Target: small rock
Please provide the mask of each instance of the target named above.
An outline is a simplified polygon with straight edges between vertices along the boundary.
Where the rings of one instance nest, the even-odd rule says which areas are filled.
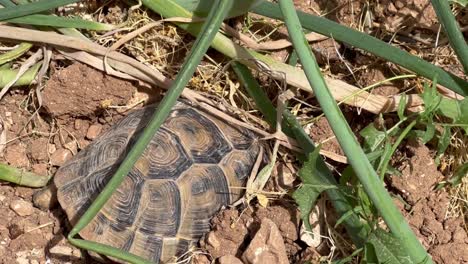
[[[10,203],[10,209],[11,209],[17,214],[20,216],[28,216],[32,214],[33,212],[33,208],[32,204],[26,201],[22,200],[15,200]]]
[[[293,187],[293,184],[296,179],[296,173],[291,170],[291,168],[281,163],[280,163],[277,168],[278,177],[279,183],[281,187]]]
[[[43,137],[37,139],[32,141],[29,147],[30,157],[35,160],[38,161],[46,161],[48,158],[47,148],[48,144],[48,139]]]
[[[66,149],[59,149],[52,154],[50,160],[51,164],[55,166],[61,166],[73,156],[72,152],[70,150]]]
[[[78,141],[74,140],[69,142],[65,144],[64,143],[64,147],[72,152],[73,155],[77,155],[76,154],[78,150],[77,142]]]
[[[34,193],[33,198],[33,202],[35,206],[43,210],[47,210],[50,209],[55,208],[58,204],[56,193],[56,189],[55,185],[52,184]]]
[[[208,257],[202,254],[197,254],[193,256],[192,260],[192,264],[211,264],[211,262],[208,258]]]
[[[243,264],[241,260],[236,257],[232,255],[226,255],[219,258],[218,259],[218,263],[221,264]]]
[[[321,207],[317,205],[315,209],[313,210],[309,216],[309,221],[311,225],[312,231],[312,232],[307,231],[304,223],[302,223],[300,230],[300,239],[304,242],[309,246],[314,248],[319,246],[322,241],[322,239],[320,235],[321,229],[321,224],[319,215],[320,209]]]
[[[74,248],[72,254],[73,256],[79,259],[83,258],[82,257],[82,253],[80,249]]]
[[[47,148],[49,153],[49,154],[53,154],[56,150],[56,145],[54,144],[48,144]]]
[[[282,237],[280,232],[278,228],[274,223],[274,222],[267,218],[263,218],[259,229],[250,243],[248,247],[242,256],[243,263],[253,264],[268,263],[289,264],[288,258],[287,258],[285,245]]]
[[[82,129],[84,125],[84,121],[81,119],[75,119],[74,124],[75,131],[76,130],[80,130]]]
[[[96,139],[98,137],[102,130],[102,125],[98,124],[92,124],[88,129],[86,136],[87,139],[92,140]]]
[[[82,138],[78,140],[79,149],[81,150],[82,149],[86,148],[90,143],[91,142],[83,138]]]
[[[70,247],[57,245],[49,249],[49,252],[52,254],[54,254],[66,256],[72,256],[73,254],[73,249],[71,248]]]
[[[18,257],[16,260],[16,263],[21,264],[29,264],[29,260],[25,257],[21,256],[22,257]]]
[[[220,242],[218,238],[217,238],[215,233],[213,232],[209,232],[206,238],[206,243],[211,246],[215,249],[219,248],[220,246]]]

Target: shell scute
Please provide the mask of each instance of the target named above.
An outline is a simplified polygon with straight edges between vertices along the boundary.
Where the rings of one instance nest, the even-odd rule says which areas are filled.
[[[206,112],[179,101],[175,106],[168,118],[153,138],[129,174],[94,219],[80,234],[83,238],[123,249],[157,263],[161,261],[166,262],[176,256],[180,256],[204,234],[210,230],[210,219],[220,208],[233,202],[241,196],[241,191],[246,179],[250,174],[260,150],[257,138],[251,131],[227,124]],[[73,225],[82,215],[111,178],[133,143],[151,118],[155,106],[150,106],[130,113],[57,171],[54,181],[58,190],[58,199]]]

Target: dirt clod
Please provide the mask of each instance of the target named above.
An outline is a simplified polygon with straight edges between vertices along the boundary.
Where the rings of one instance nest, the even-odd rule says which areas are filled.
[[[62,165],[72,157],[73,155],[71,151],[67,149],[57,149],[51,156],[50,161],[52,165],[56,166],[60,166]]]
[[[42,137],[32,141],[28,152],[30,157],[34,160],[38,162],[40,162],[47,161],[48,157],[47,149],[48,148],[44,147],[48,145],[48,139],[44,137]]]
[[[63,246],[57,245],[59,246],[55,246],[49,249],[49,252],[52,254],[56,254],[66,256],[71,256],[73,253],[73,249],[69,247],[65,246]]]
[[[236,257],[232,255],[226,255],[217,259],[217,263],[222,264],[243,264],[243,262],[239,259]]]
[[[281,235],[280,231],[273,221],[267,218],[263,218],[259,229],[248,247],[242,256],[242,260],[246,263],[252,264],[269,263],[287,264],[289,263],[283,239]]]
[[[32,214],[33,212],[33,207],[31,203],[23,200],[15,200],[10,203],[10,207],[17,215],[22,216],[28,216]]]
[[[80,63],[75,63],[70,66],[55,73],[47,83],[43,92],[44,102],[44,106],[51,115],[64,120],[71,117],[82,117],[93,118],[102,111],[109,105],[125,105],[131,97],[135,89],[131,83],[105,74]]]
[[[87,131],[86,138],[90,140],[93,140],[97,138],[101,132],[103,128],[102,125],[98,124],[94,124],[90,126]]]

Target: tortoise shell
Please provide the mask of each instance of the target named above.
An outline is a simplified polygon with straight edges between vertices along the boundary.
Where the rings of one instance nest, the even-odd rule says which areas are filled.
[[[241,188],[249,175],[260,152],[260,146],[255,134],[248,130],[230,125],[215,117],[182,101],[178,101],[167,119],[123,182],[88,226],[79,233],[84,239],[99,242],[119,248],[155,262],[165,262],[183,254],[204,234],[210,229],[210,219],[221,207],[232,203],[239,199],[242,193]],[[113,175],[123,158],[148,122],[154,110],[154,105],[132,112],[112,127],[58,170],[54,178],[59,201],[71,223],[75,224]]]

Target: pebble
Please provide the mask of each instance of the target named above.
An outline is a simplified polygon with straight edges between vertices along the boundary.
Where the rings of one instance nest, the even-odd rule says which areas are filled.
[[[241,260],[236,257],[232,255],[226,255],[221,257],[217,260],[219,264],[243,264]]]
[[[49,154],[53,154],[56,150],[56,145],[54,144],[48,144],[47,147]]]
[[[96,139],[98,137],[102,130],[102,125],[98,124],[92,124],[88,129],[86,136],[87,139],[92,140]]]
[[[27,259],[28,255],[29,255],[27,251],[21,251],[16,253],[17,258],[16,259],[16,263],[21,264],[29,264],[29,260]]]
[[[65,144],[64,143],[64,148],[65,148],[71,151],[74,156],[77,153],[78,149],[77,141],[75,140],[74,140],[69,142]]]
[[[10,203],[10,209],[12,209],[17,215],[22,216],[28,216],[32,214],[33,212],[33,208],[32,204],[26,201],[22,200],[15,200]]]
[[[287,257],[285,245],[280,231],[273,221],[267,218],[263,218],[261,223],[260,228],[257,232],[242,256],[242,260],[247,264],[275,263],[280,264],[289,264],[289,261]]]
[[[292,171],[289,167],[282,164],[279,164],[277,168],[279,183],[281,186],[282,187],[292,187],[295,185],[293,184],[296,179],[296,173]]]
[[[321,224],[319,215],[320,209],[318,205],[315,210],[313,210],[309,216],[309,220],[311,225],[312,231],[307,231],[304,223],[301,224],[299,235],[300,235],[300,240],[304,242],[310,247],[317,247],[321,244],[322,240],[322,237],[320,236],[321,230]]]
[[[219,240],[214,232],[209,232],[206,238],[206,243],[211,246],[215,249],[219,248],[221,245]]]
[[[56,195],[56,188],[53,184],[46,186],[46,187],[35,192],[33,196],[33,205],[43,210],[46,210],[54,208],[58,205],[58,203]]]
[[[54,254],[66,256],[72,256],[73,254],[73,249],[71,248],[70,247],[57,245],[49,249],[49,252],[52,254]]]
[[[61,166],[73,156],[72,152],[67,149],[60,149],[56,151],[51,155],[50,160],[51,164],[55,166]]]

